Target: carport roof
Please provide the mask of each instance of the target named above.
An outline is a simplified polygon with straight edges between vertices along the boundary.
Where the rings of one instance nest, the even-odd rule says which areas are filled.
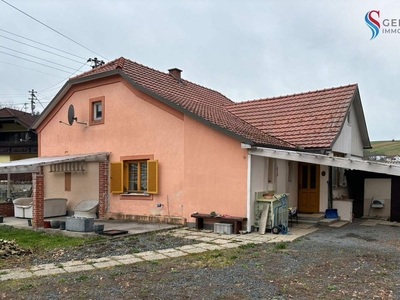
[[[96,153],[82,154],[70,155],[58,156],[38,157],[8,162],[0,163],[0,174],[23,173],[34,173],[39,172],[40,167],[42,166],[75,161],[108,161],[109,152],[100,152]]]
[[[257,156],[262,156],[285,160],[309,163],[313,164],[337,167],[354,170],[358,170],[383,174],[398,176],[400,176],[400,164],[393,164],[362,160],[363,159],[352,158],[332,157],[324,155],[305,152],[283,150],[259,147],[249,149],[249,154]]]

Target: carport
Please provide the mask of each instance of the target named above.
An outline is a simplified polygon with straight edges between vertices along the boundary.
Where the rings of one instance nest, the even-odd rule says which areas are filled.
[[[32,173],[32,187],[33,209],[33,223],[35,228],[43,228],[44,210],[44,197],[45,193],[44,188],[44,178],[45,176],[43,168],[45,166],[50,166],[55,169],[68,165],[68,163],[81,162],[78,169],[73,171],[85,172],[84,162],[99,162],[99,184],[99,217],[104,216],[106,209],[106,205],[108,197],[108,162],[109,152],[97,152],[99,153],[80,154],[59,156],[39,157],[8,162],[0,163],[0,174],[8,174],[8,178],[10,178],[10,174],[21,173]],[[9,184],[8,186],[8,195],[9,193]]]
[[[400,182],[400,164],[383,163],[374,161],[367,161],[360,158],[350,157],[352,158],[343,157],[339,157],[307,152],[276,149],[257,147],[249,147],[249,154],[248,185],[254,179],[254,175],[251,170],[251,160],[257,157],[263,157],[295,162],[313,164],[328,167],[336,167],[354,171],[377,175],[376,178],[392,178],[392,186],[394,186]],[[391,216],[391,221],[400,221],[400,214],[399,210],[400,206],[400,189],[398,193],[396,188],[394,194],[392,191]],[[248,215],[249,219],[252,215],[251,210],[253,204],[251,191],[249,189],[247,205]],[[332,188],[330,185],[330,191],[328,197],[329,208],[332,204]],[[349,193],[354,194],[354,189],[350,192],[350,184],[353,184],[354,180],[348,181]],[[354,212],[359,211],[358,204],[353,202],[354,208]],[[356,192],[363,195],[365,191],[357,190]],[[361,185],[359,184],[355,187],[359,188]]]

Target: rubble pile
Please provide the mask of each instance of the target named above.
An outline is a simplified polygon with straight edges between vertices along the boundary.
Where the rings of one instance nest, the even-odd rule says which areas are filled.
[[[23,249],[19,247],[17,243],[13,240],[8,240],[0,239],[0,259],[4,259],[10,256],[18,256],[30,254],[32,253],[32,251],[28,249]]]

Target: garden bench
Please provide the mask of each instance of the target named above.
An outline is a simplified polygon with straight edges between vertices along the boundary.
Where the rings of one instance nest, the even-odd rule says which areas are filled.
[[[244,217],[228,216],[213,216],[209,214],[205,214],[195,213],[197,214],[193,214],[190,216],[196,219],[196,229],[203,229],[204,225],[204,219],[212,219],[219,222],[224,223],[233,223],[233,233],[235,234],[239,234],[239,231],[242,230],[242,223],[248,219]]]

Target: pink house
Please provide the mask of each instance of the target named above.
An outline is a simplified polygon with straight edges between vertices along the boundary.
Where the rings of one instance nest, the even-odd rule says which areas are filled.
[[[398,175],[400,168],[392,168],[362,161],[363,149],[370,145],[357,84],[294,95],[235,103],[220,93],[183,79],[180,69],[170,69],[168,73],[157,71],[122,57],[69,80],[46,108],[34,126],[39,136],[39,156],[49,161],[41,164],[38,173],[41,184],[36,184],[37,197],[68,197],[68,212],[83,199],[99,199],[99,217],[119,217],[193,224],[195,220],[191,216],[192,212],[207,213],[213,211],[223,215],[246,217],[248,231],[254,227],[257,192],[272,190],[277,194],[288,193],[289,205],[303,212],[323,212],[332,206],[333,199],[348,192],[342,170],[353,169]]]

